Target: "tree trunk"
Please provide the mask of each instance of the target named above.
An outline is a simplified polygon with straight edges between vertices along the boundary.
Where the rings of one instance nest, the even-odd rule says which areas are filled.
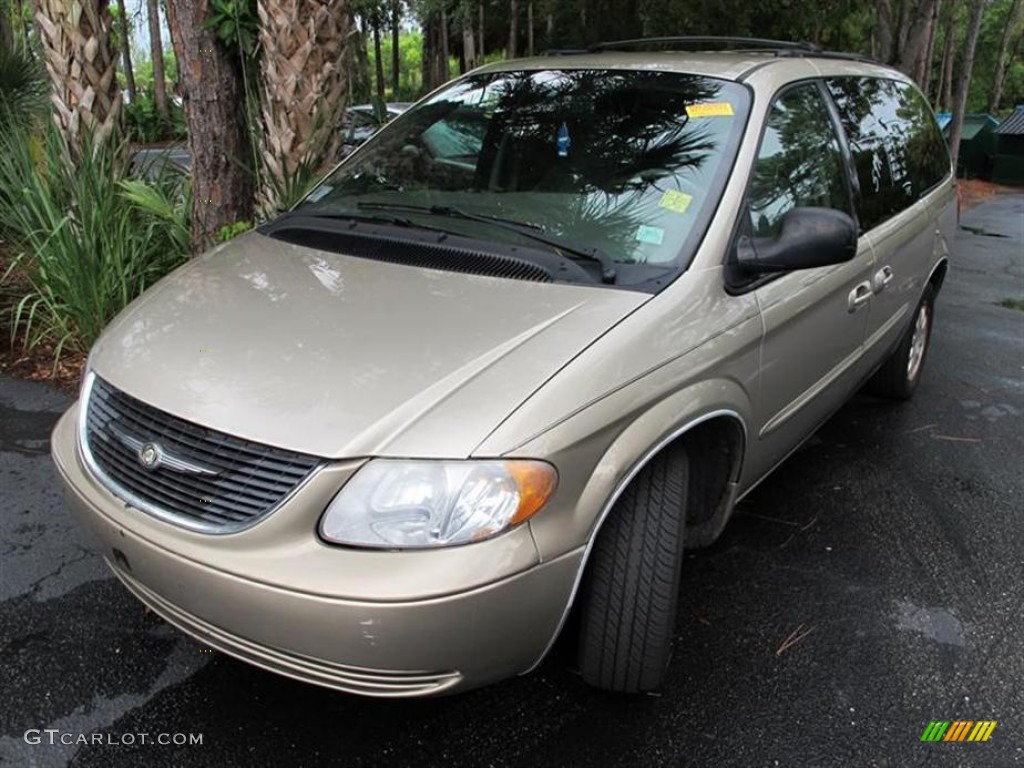
[[[130,41],[128,16],[124,0],[117,0],[117,4],[120,18],[118,24],[119,37],[127,91],[130,101],[136,101],[136,87],[130,52]]]
[[[485,57],[485,19],[484,2],[479,2],[479,20],[478,49],[478,53],[480,64],[484,63]]]
[[[11,21],[12,17],[11,9],[7,7],[6,3],[0,0],[0,52],[9,52],[13,50],[14,41],[13,26]]]
[[[153,67],[154,91],[154,98],[158,114],[166,124],[170,120],[166,90],[165,72],[163,57],[163,41],[162,43],[158,0],[147,0],[147,12],[150,43],[150,51]]]
[[[376,90],[377,96],[382,104],[387,100],[385,94],[386,88],[381,43],[379,18],[375,18],[371,24],[375,58],[376,82]]]
[[[877,39],[877,58],[884,62],[891,62],[894,54],[894,36],[891,0],[878,0],[876,11],[876,24],[875,31]]]
[[[371,93],[372,87],[365,29],[360,29],[353,15],[349,13],[349,28],[353,30],[351,43],[347,46],[344,59],[346,63],[347,75],[347,93],[354,103],[369,100]]]
[[[446,10],[442,8],[441,13],[441,49],[443,56],[441,60],[442,64],[442,78],[441,83],[447,82],[451,77],[449,64],[450,54],[449,25],[449,18]]]
[[[391,11],[392,64],[392,85],[393,99],[398,100],[400,87],[400,10],[400,0],[394,0]]]
[[[898,53],[899,59],[899,68],[912,77],[920,84],[918,76],[920,72],[920,61],[924,53],[929,32],[929,25],[935,10],[936,0],[923,0],[917,6],[913,15],[910,14],[910,0],[905,0],[901,14],[906,29],[901,31],[901,46]]]
[[[268,215],[292,206],[306,193],[318,177],[337,162],[341,141],[339,118],[346,99],[346,73],[340,63],[344,61],[350,33],[350,16],[345,5],[334,0],[258,0],[257,7],[260,21],[259,40],[262,53],[260,68],[261,106],[264,130],[261,144],[262,188],[260,192],[260,209]],[[374,40],[377,64],[378,95],[383,98],[384,80],[379,31],[384,21],[382,14],[374,17]]]
[[[894,47],[894,60],[901,59],[908,42],[908,37],[911,31],[911,26],[910,21],[912,8],[918,0],[902,0],[899,4],[899,21],[896,33],[896,39]]]
[[[464,21],[462,30],[463,42],[464,59],[467,70],[473,69],[477,66],[476,53],[475,36],[471,17],[467,16]]]
[[[555,19],[553,13],[549,12],[546,17],[546,44],[549,48],[553,48],[555,44],[554,42],[555,36]]]
[[[933,67],[934,47],[938,29],[941,10],[942,0],[937,0],[929,23],[926,43],[920,66],[920,75],[917,79],[924,94],[929,93]]]
[[[950,9],[944,46],[942,69],[942,83],[937,93],[937,101],[941,110],[949,111],[952,106],[952,76],[956,55],[956,29],[955,4]]]
[[[213,31],[203,27],[207,17],[208,0],[167,0],[166,8],[173,45],[180,64],[179,77],[188,125],[188,144],[192,159],[191,177],[192,187],[191,236],[194,253],[210,248],[218,230],[226,225],[251,218],[253,209],[253,177],[250,169],[252,150],[243,117],[245,113],[241,78],[234,58],[222,49]]]
[[[423,22],[423,39],[422,58],[423,92],[430,92],[448,80],[445,74],[447,67],[446,53],[443,49],[443,37],[441,27],[441,14],[436,11],[431,11],[426,16]]]
[[[527,7],[527,52],[530,57],[534,56],[535,51],[534,46],[534,5],[533,0],[528,0]]]
[[[998,111],[1002,95],[1002,91],[1009,58],[1009,42],[1012,34],[1018,23],[1024,3],[1020,0],[1013,0],[1001,32],[994,76],[991,90],[989,96],[987,112],[994,113]]]
[[[121,110],[121,95],[116,76],[116,59],[111,39],[113,22],[107,0],[88,0],[72,5],[62,0],[35,0],[35,20],[48,74],[52,85],[51,100],[54,107],[54,118],[72,152],[80,151],[83,131],[92,133],[95,139],[103,141],[117,128]]]
[[[950,144],[953,166],[957,167],[959,152],[959,147],[962,131],[973,67],[975,62],[976,47],[984,8],[986,0],[973,0],[956,91],[955,103],[953,106],[950,130]]]
[[[519,11],[518,0],[510,0],[510,20],[508,48],[506,54],[506,58],[511,59],[515,58],[517,49],[518,39],[518,19]]]

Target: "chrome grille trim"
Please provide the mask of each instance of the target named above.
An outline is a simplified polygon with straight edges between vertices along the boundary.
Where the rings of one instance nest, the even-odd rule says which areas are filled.
[[[89,371],[83,384],[78,429],[79,447],[84,463],[104,487],[128,505],[161,520],[191,530],[209,534],[235,533],[251,526],[267,517],[296,493],[324,462],[316,457],[249,441],[201,426],[162,411],[124,393]],[[155,469],[146,469],[139,461],[138,446],[158,442],[161,461]]]

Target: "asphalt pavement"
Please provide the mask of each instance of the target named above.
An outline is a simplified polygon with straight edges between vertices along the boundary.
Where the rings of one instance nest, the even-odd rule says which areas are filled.
[[[105,570],[65,511],[48,454],[48,434],[69,398],[41,384],[0,379],[0,763],[12,766],[418,766],[498,766],[628,768],[635,766],[1024,766],[1024,312],[998,306],[1001,299],[1024,298],[1024,195],[1003,195],[967,211],[954,245],[951,269],[936,308],[936,324],[923,381],[913,401],[897,406],[859,395],[745,501],[715,547],[688,555],[682,583],[677,649],[661,693],[632,699],[591,691],[577,678],[562,647],[536,673],[482,690],[436,700],[374,702],[283,679],[203,648],[144,610]],[[985,743],[921,743],[920,736],[931,720],[995,720],[998,724]]]

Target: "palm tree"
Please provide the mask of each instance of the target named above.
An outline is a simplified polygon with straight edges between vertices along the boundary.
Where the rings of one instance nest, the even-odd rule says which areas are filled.
[[[51,100],[54,106],[55,120],[71,148],[81,148],[84,134],[91,133],[100,141],[115,131],[121,108],[121,95],[116,76],[116,61],[115,48],[112,44],[113,24],[107,0],[77,0],[73,4],[62,0],[34,0],[36,21],[47,70],[52,86]]]
[[[343,0],[258,0],[262,60],[261,106],[264,128],[261,152],[265,177],[259,200],[265,213],[291,204],[337,155],[340,142],[338,120],[346,95],[345,50],[350,31],[350,16]]]

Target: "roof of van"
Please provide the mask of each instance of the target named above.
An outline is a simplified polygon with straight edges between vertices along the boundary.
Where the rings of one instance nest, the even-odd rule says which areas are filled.
[[[552,69],[607,69],[675,72],[700,75],[736,81],[753,69],[774,63],[792,61],[796,58],[811,61],[831,74],[841,73],[845,69],[863,74],[866,69],[877,70],[877,74],[900,75],[897,71],[879,63],[855,58],[852,53],[849,59],[834,55],[801,51],[798,57],[767,50],[703,51],[584,51],[554,52],[550,55],[496,62],[479,68],[475,72]]]

